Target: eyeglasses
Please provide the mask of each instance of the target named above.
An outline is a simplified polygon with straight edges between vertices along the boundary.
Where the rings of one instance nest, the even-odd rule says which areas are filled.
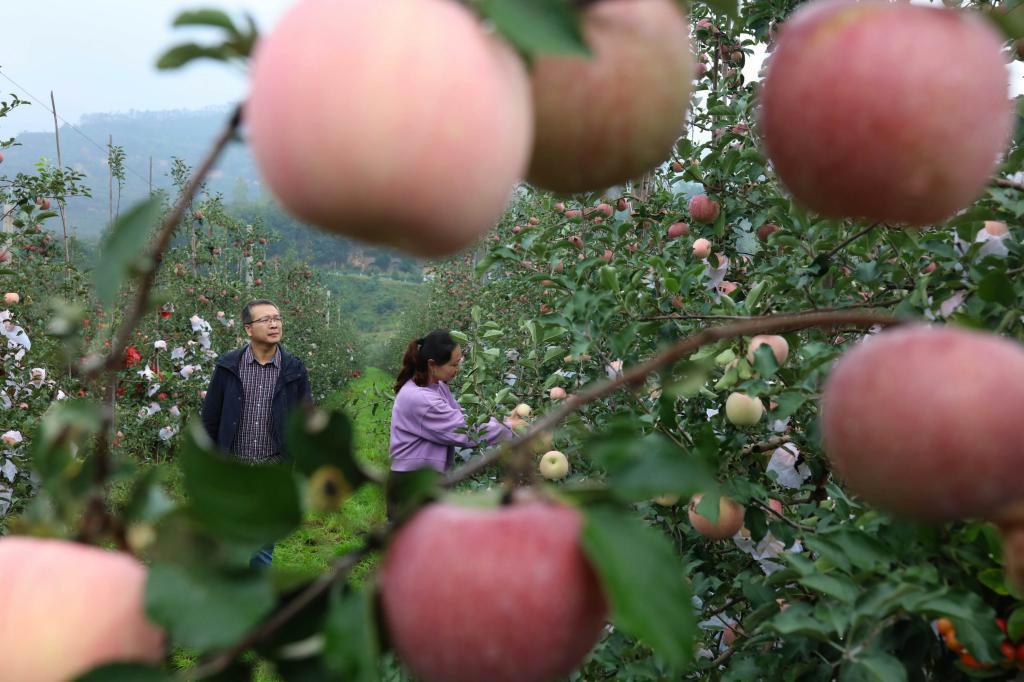
[[[274,322],[279,323],[283,323],[283,318],[279,315],[275,316],[268,316],[254,320],[249,324],[268,324]]]

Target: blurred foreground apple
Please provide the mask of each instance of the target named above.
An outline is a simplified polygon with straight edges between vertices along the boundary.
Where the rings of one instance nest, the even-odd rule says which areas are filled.
[[[72,679],[99,665],[116,662],[158,663],[164,656],[164,636],[161,630],[147,620],[144,611],[145,567],[131,556],[69,541],[11,536],[0,538],[0,680],[7,682],[55,682]]]
[[[256,45],[245,118],[256,163],[272,191],[290,213],[328,231],[395,246],[421,256],[447,255],[475,240],[498,220],[517,180],[525,173],[533,134],[529,82],[523,63],[508,46],[486,31],[471,11],[452,0],[411,0],[404,2],[366,2],[362,0],[301,0],[293,5],[276,27]],[[325,73],[343,77],[343,87],[324,88]]]
[[[592,56],[541,54],[531,70],[535,118],[535,137],[527,180],[538,187],[565,193],[601,190],[639,176],[664,162],[671,154],[674,142],[682,135],[689,102],[694,61],[689,38],[689,27],[682,9],[672,0],[597,0],[582,10],[582,31]]]
[[[1024,345],[992,334],[949,327],[914,326],[886,331],[870,337],[844,353],[835,364],[824,387],[821,404],[823,446],[836,474],[856,493],[884,510],[918,519],[938,522],[989,516],[1022,497],[1024,489],[1024,424],[1019,411],[1024,402]]]
[[[531,502],[491,509],[473,508],[441,503],[424,508],[396,534],[382,562],[379,578],[382,611],[388,634],[400,659],[418,680],[454,682],[562,679],[578,666],[597,641],[606,619],[606,602],[597,578],[578,541],[583,519],[576,509],[559,504]]]
[[[856,217],[921,226],[941,221],[973,202],[987,185],[1010,138],[1015,118],[1008,85],[1007,59],[1002,52],[1002,39],[988,20],[977,14],[957,10],[878,0],[820,0],[802,5],[783,23],[760,90],[760,120],[767,156],[785,186],[799,202],[825,217]]]

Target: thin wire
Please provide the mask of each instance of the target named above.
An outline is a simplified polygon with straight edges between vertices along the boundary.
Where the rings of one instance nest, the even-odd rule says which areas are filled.
[[[101,145],[96,142],[77,127],[64,119],[26,89],[8,76],[0,68],[0,75],[20,90],[36,103],[42,107],[49,113],[53,115],[63,123],[72,129],[98,149],[103,152],[109,154],[109,148],[105,145]],[[125,163],[125,168],[142,181],[149,183],[148,177],[142,175]]]

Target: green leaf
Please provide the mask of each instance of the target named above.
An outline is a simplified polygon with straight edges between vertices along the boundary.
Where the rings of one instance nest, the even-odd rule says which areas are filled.
[[[229,15],[222,11],[211,9],[201,9],[199,10],[187,10],[180,13],[174,20],[172,25],[176,27],[185,26],[210,26],[222,28],[227,32],[234,37],[241,37],[241,34],[235,26]]]
[[[100,666],[80,676],[75,678],[75,682],[171,682],[175,678],[162,669],[134,663],[113,663]]]
[[[200,443],[209,442],[199,423],[193,423],[187,431],[181,456],[185,490],[192,513],[209,530],[220,537],[237,542],[256,544],[267,543],[288,535],[301,523],[302,515],[297,486],[289,467],[282,465],[247,465],[208,450]]]
[[[986,274],[979,283],[977,291],[979,298],[985,301],[1011,306],[1015,303],[1016,296],[1013,284],[1004,271],[994,270]]]
[[[1024,37],[1024,11],[1019,2],[1006,2],[1000,7],[986,7],[984,13],[1004,35],[1006,40],[1014,41]]]
[[[324,466],[334,466],[341,470],[347,483],[353,491],[370,479],[355,458],[352,423],[346,415],[339,410],[326,411],[318,409],[311,410],[295,409],[289,417],[286,429],[288,450],[298,470],[309,476]]]
[[[691,605],[691,594],[677,555],[666,537],[628,513],[608,507],[593,507],[584,510],[585,523],[581,539],[585,550],[599,576],[610,604],[613,622],[625,632],[646,643],[660,659],[678,671],[692,659],[692,644],[697,630],[695,617]]]
[[[425,468],[405,473],[399,478],[389,484],[395,503],[395,511],[396,519],[401,519],[410,514],[427,502],[437,497],[438,493],[438,481],[441,475],[436,470]]]
[[[590,51],[580,29],[578,13],[572,4],[563,0],[517,0],[513,2],[506,0],[483,0],[480,8],[484,15],[492,20],[500,33],[528,57],[544,54],[590,56]]]
[[[146,586],[145,603],[147,616],[168,629],[175,644],[203,651],[227,646],[238,641],[274,608],[275,599],[272,587],[265,574],[254,570],[227,575],[201,570],[189,569],[175,564],[155,563],[149,570]]]
[[[1012,612],[1007,620],[1007,633],[1010,639],[1014,642],[1019,641],[1024,635],[1024,607],[1019,607]]]
[[[826,642],[830,641],[834,632],[833,628],[813,617],[811,607],[803,603],[795,603],[789,605],[786,609],[775,616],[769,623],[770,627],[784,636],[793,635],[803,635],[817,640]]]
[[[325,665],[341,679],[371,682],[379,679],[377,660],[380,648],[373,595],[372,590],[347,589],[343,594],[338,588],[332,591],[331,602],[324,629],[325,641],[323,654]]]
[[[194,43],[184,43],[171,48],[162,54],[157,60],[156,67],[161,70],[171,70],[179,68],[190,62],[198,59],[207,58],[219,61],[225,61],[236,55],[235,51],[224,45],[216,46],[205,46]]]
[[[607,470],[611,488],[615,495],[624,500],[642,500],[670,493],[688,496],[714,486],[713,476],[701,460],[688,453],[663,435],[655,433],[639,438],[630,430],[610,437],[605,433],[590,451],[595,462]]]
[[[807,400],[809,396],[793,391],[788,391],[780,394],[774,397],[777,407],[771,414],[773,419],[780,420],[784,419],[794,414]],[[760,347],[757,352],[760,352]],[[772,356],[773,361],[775,356]]]
[[[856,599],[858,591],[855,585],[848,578],[826,574],[818,573],[801,578],[799,582],[805,586],[820,593],[833,597],[846,604],[852,604]]]
[[[62,477],[67,471],[73,459],[72,446],[83,443],[99,431],[102,417],[99,405],[87,400],[69,400],[56,403],[46,411],[34,442],[33,453],[33,465],[45,484]]]
[[[754,365],[761,377],[767,379],[774,375],[779,367],[772,349],[770,345],[764,343],[755,350],[754,357]]]
[[[1003,571],[998,568],[992,568],[981,571],[978,575],[978,580],[984,585],[994,592],[1001,595],[1006,596],[1010,594],[1009,590],[1005,583]]]
[[[840,678],[841,682],[904,682],[908,679],[906,669],[899,659],[883,651],[874,651],[857,657],[855,660],[844,665],[841,671]]]
[[[116,222],[103,244],[99,263],[93,271],[93,278],[97,295],[104,305],[111,306],[130,267],[141,255],[151,236],[154,227],[161,213],[161,200],[158,194],[134,206]]]

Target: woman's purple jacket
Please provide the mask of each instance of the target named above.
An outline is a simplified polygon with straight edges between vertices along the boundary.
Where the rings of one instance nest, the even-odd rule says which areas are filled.
[[[390,433],[391,471],[410,471],[423,468],[432,468],[443,473],[452,464],[455,446],[474,447],[485,443],[490,444],[511,438],[514,434],[507,426],[492,418],[483,428],[478,438],[472,439],[464,432],[467,425],[465,415],[446,384],[442,381],[421,388],[410,378],[398,392],[393,406]]]

